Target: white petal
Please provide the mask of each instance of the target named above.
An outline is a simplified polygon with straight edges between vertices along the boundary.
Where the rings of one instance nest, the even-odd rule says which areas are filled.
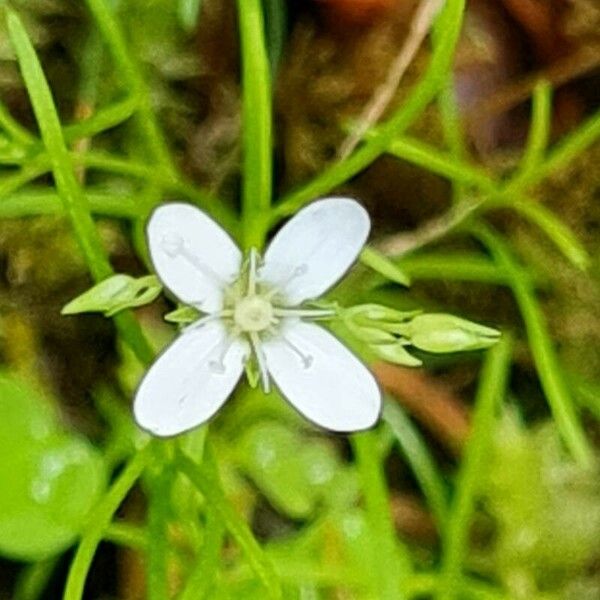
[[[367,238],[370,228],[370,219],[365,209],[355,201],[347,198],[328,198],[314,202],[295,215],[276,235],[266,251],[260,276],[262,281],[280,289],[290,306],[296,305],[306,300],[318,297],[337,282],[355,261]]]
[[[239,272],[242,258],[240,251],[229,235],[214,221],[204,213],[192,205],[180,203],[170,203],[161,206],[154,211],[148,223],[147,230],[148,242],[152,261],[158,276],[165,286],[182,302],[196,307],[205,312],[214,312],[222,307],[222,292],[224,285],[234,279]]]
[[[287,324],[278,336],[264,342],[263,347],[269,371],[280,391],[299,412],[319,426],[333,431],[348,432],[366,429],[377,423],[381,409],[381,394],[374,377],[361,361],[332,335],[317,325],[296,321]]]
[[[244,359],[247,349],[244,342],[236,338],[228,348],[227,332],[220,321],[212,321],[200,327],[187,330],[174,341],[150,368],[138,388],[134,403],[134,412],[136,420],[141,427],[158,436],[167,436],[179,434],[205,422],[219,409],[230,394],[242,374]],[[222,369],[215,368],[220,362]]]

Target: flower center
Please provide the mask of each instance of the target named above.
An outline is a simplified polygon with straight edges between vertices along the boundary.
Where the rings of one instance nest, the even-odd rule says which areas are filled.
[[[270,327],[274,321],[274,314],[273,307],[270,301],[262,296],[254,295],[247,295],[236,302],[234,309],[234,321],[241,331],[246,332],[260,332]]]

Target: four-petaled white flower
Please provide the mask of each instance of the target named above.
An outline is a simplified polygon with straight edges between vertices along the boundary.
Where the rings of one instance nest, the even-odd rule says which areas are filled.
[[[275,235],[262,260],[254,249],[244,262],[241,252],[227,233],[202,211],[190,205],[178,203],[166,204],[155,210],[149,221],[147,233],[151,257],[157,274],[163,283],[180,301],[207,314],[187,327],[150,368],[137,390],[134,407],[135,417],[141,427],[159,436],[175,435],[202,424],[221,407],[242,375],[246,361],[253,357],[257,365],[263,390],[269,392],[271,377],[282,394],[307,419],[326,429],[347,432],[369,428],[378,420],[381,407],[381,394],[375,379],[362,362],[325,329],[308,321],[331,316],[333,311],[318,308],[302,307],[302,303],[316,299],[337,282],[355,261],[368,236],[370,225],[368,214],[357,202],[344,198],[327,198],[313,203],[299,212]]]

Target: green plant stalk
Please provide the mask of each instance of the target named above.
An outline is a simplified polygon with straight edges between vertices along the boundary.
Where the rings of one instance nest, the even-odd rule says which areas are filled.
[[[75,177],[74,166],[64,140],[58,116],[51,92],[32,44],[20,20],[15,13],[8,12],[8,23],[9,33],[30,98],[43,141],[48,152],[57,189],[63,202],[75,234],[93,278],[98,282],[113,274],[113,271],[99,237],[81,189]],[[131,313],[122,313],[114,319],[120,333],[141,361],[147,364],[153,359],[153,353],[140,328]]]
[[[436,279],[450,281],[460,281],[475,282],[499,285],[509,285],[509,280],[506,274],[492,261],[486,258],[470,252],[446,252],[430,251],[425,253],[410,254],[402,258],[399,263],[402,269],[413,279],[419,280]]]
[[[13,593],[13,600],[37,600],[41,599],[54,572],[57,566],[58,558],[51,558],[46,560],[29,565],[23,569],[18,578]]]
[[[268,215],[270,210],[272,191],[272,118],[270,68],[266,45],[263,12],[260,0],[237,0],[242,60],[242,115],[243,177],[242,206],[244,230],[244,245],[247,250],[252,246],[262,249],[268,228]]]
[[[176,171],[166,142],[160,128],[153,109],[149,91],[144,80],[141,67],[130,53],[121,26],[106,0],[86,0],[87,5],[95,20],[102,34],[115,63],[122,74],[125,85],[137,100],[138,107],[136,117],[137,124],[145,138],[150,152],[160,168],[164,169],[167,174],[176,177]]]
[[[3,201],[18,189],[42,175],[48,172],[51,168],[50,158],[46,155],[33,158],[29,161],[18,171],[0,180],[0,198]]]
[[[499,267],[503,268],[511,279],[511,287],[524,321],[529,343],[540,381],[559,431],[572,456],[582,465],[588,467],[593,464],[593,451],[580,421],[572,398],[553,347],[543,313],[537,301],[530,280],[521,276],[521,270],[507,246],[496,232],[489,226],[479,223],[472,226],[471,230],[490,251]]]
[[[600,111],[597,111],[573,132],[563,138],[548,154],[546,159],[539,167],[529,173],[528,178],[523,178],[521,185],[530,187],[535,184],[544,179],[552,172],[562,167],[587,148],[600,137]]]
[[[207,511],[204,542],[203,542],[199,558],[190,575],[179,600],[201,600],[208,596],[213,586],[219,570],[221,549],[224,541],[225,529],[223,525],[223,521],[218,517],[214,508],[209,507]]]
[[[83,120],[63,127],[63,134],[66,142],[69,144],[81,139],[90,137],[106,131],[123,123],[132,117],[138,108],[138,97],[129,95],[124,98],[98,110],[91,116]]]
[[[162,445],[153,444],[156,453],[155,460],[160,466],[160,473],[151,476],[148,512],[148,535],[151,542],[146,549],[146,562],[147,600],[166,600],[169,596],[168,563],[169,544],[168,529],[168,520],[170,509],[171,488],[173,479],[173,474],[167,461]]]
[[[148,537],[144,528],[124,522],[113,522],[106,528],[102,539],[123,547],[142,552],[146,551],[148,544]]]
[[[216,467],[211,452],[207,449],[205,458],[201,464],[197,464],[179,450],[177,454],[177,461],[178,469],[191,481],[204,497],[209,505],[215,510],[232,536],[247,556],[249,563],[257,577],[263,584],[271,599],[280,599],[282,595],[279,579],[270,560],[256,540],[245,521],[239,516],[226,497],[220,483]]]
[[[511,364],[513,345],[511,337],[505,333],[496,346],[488,351],[480,377],[480,381],[475,400],[475,405],[470,434],[466,445],[457,479],[456,494],[452,504],[446,528],[443,533],[443,549],[441,561],[442,584],[437,597],[441,600],[451,600],[462,596],[462,567],[467,548],[469,532],[477,494],[479,481],[483,479],[496,418],[496,413],[504,397]]]
[[[461,31],[465,0],[448,0],[438,18],[437,25],[445,33],[434,50],[427,70],[404,103],[388,121],[379,127],[375,133],[360,147],[347,158],[332,165],[311,181],[287,196],[273,209],[273,223],[282,218],[293,214],[306,203],[317,197],[329,192],[334,188],[356,175],[386,151],[392,140],[409,126],[433,99],[445,82],[453,61],[455,47]]]
[[[416,428],[400,406],[394,401],[386,401],[384,409],[383,417],[393,432],[403,455],[410,466],[422,490],[440,531],[444,529],[448,510],[448,494],[442,477],[438,470],[425,442]]]
[[[535,172],[543,162],[550,134],[552,111],[552,89],[548,82],[540,80],[534,89],[532,100],[531,123],[525,150],[518,169],[507,187],[510,191],[518,190],[524,182],[530,181],[536,177]]]
[[[64,214],[65,210],[64,204],[56,191],[45,188],[37,188],[33,189],[23,189],[12,194],[0,202],[0,219],[10,219],[46,215]],[[97,192],[87,189],[84,193],[88,206],[93,214],[122,219],[136,219],[139,215],[139,209],[133,196],[113,194],[102,191]]]
[[[91,151],[79,157],[74,155],[75,162],[88,168],[130,176],[154,183],[165,189],[183,196],[207,212],[229,231],[232,236],[239,237],[239,224],[234,214],[227,207],[204,191],[199,189],[180,178],[175,178],[161,170],[140,162],[122,158],[108,153]]]
[[[70,153],[73,164],[77,167],[83,166],[88,170],[95,170],[108,172],[114,174],[129,176],[154,183],[164,189],[183,196],[204,210],[222,224],[235,237],[239,237],[239,224],[236,217],[231,210],[205,192],[181,179],[174,179],[169,175],[146,164],[99,151],[89,151],[84,154]],[[50,171],[52,167],[50,157],[44,153],[28,159],[20,171],[0,181],[0,199],[11,195],[14,191],[38,177]],[[141,216],[145,209],[138,205],[137,216]],[[28,209],[25,214],[30,217],[34,215]]]
[[[382,600],[400,600],[407,597],[403,592],[403,584],[413,571],[409,553],[397,537],[390,512],[390,506],[386,483],[378,449],[376,432],[370,431],[352,435],[351,442],[355,454],[359,477],[364,498],[367,517],[373,543],[369,549],[371,564],[373,571],[374,596]]]
[[[14,141],[21,145],[26,146],[34,142],[36,137],[32,134],[17,121],[12,116],[4,104],[0,100],[0,130],[4,130]]]
[[[463,160],[459,160],[420,141],[405,137],[394,140],[390,145],[390,153],[397,157],[439,174],[455,182],[478,188],[484,199],[479,201],[478,211],[502,208],[508,208],[514,210],[521,216],[540,228],[565,256],[577,267],[584,269],[589,265],[589,256],[573,232],[549,210],[545,206],[526,197],[516,187],[511,190],[508,185],[504,187],[483,170]],[[473,213],[469,211],[463,211],[460,219],[450,220],[448,228],[440,232],[440,236],[462,225]]]
[[[82,534],[81,539],[69,568],[63,600],[82,600],[84,588],[88,573],[96,550],[115,513],[148,464],[151,455],[149,451],[150,444],[142,449],[138,450],[111,487],[88,517],[88,524]]]

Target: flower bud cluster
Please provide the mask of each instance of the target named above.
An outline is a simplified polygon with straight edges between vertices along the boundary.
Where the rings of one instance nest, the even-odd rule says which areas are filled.
[[[408,346],[431,353],[447,353],[476,350],[489,347],[497,342],[500,334],[497,330],[451,315],[438,313],[424,314],[420,311],[401,311],[377,304],[364,304],[345,309],[340,309],[339,313],[345,325],[352,335],[366,344],[374,354],[383,360],[406,366],[420,366],[422,361],[408,352]]]

